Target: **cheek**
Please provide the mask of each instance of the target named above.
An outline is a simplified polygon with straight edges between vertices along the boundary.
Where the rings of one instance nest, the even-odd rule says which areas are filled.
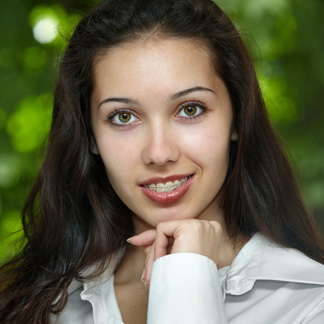
[[[122,137],[114,138],[110,137],[109,141],[103,141],[102,143],[98,143],[99,152],[106,168],[107,175],[112,181],[114,178],[119,179],[127,179],[132,171],[132,169],[135,165],[136,155],[138,155],[136,152],[136,145],[130,141],[125,139],[121,136]]]
[[[206,165],[210,163],[214,165],[216,162],[220,168],[221,164],[227,164],[228,159],[229,143],[229,130],[227,127],[214,125],[205,125],[205,127],[193,130],[187,133],[186,136],[182,137],[182,147],[185,148],[187,154],[188,154],[200,165]]]

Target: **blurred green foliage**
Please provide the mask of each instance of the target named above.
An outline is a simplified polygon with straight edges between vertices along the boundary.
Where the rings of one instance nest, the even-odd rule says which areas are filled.
[[[63,49],[72,30],[84,12],[97,1],[63,0],[11,0],[0,3],[0,85],[1,92],[0,99],[0,261],[15,250],[14,241],[21,235],[20,212],[40,166],[43,148],[50,125],[53,88],[58,58]],[[269,112],[270,117],[288,151],[296,162],[295,167],[299,170],[301,187],[307,206],[320,225],[324,228],[324,124],[324,30],[323,26],[324,4],[323,0],[223,0],[217,2],[235,22],[242,34],[255,62],[261,86]]]

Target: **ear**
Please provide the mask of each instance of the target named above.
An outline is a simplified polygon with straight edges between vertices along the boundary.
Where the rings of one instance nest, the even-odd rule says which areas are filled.
[[[239,136],[235,128],[232,130],[231,137],[231,141],[237,141],[239,137]]]
[[[99,151],[96,143],[94,138],[92,136],[91,141],[91,152],[94,154],[99,155]]]

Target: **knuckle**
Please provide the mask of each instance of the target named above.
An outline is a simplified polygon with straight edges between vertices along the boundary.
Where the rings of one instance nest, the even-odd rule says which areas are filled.
[[[156,227],[156,232],[159,233],[162,231],[163,231],[163,226],[164,228],[163,223],[158,223]]]
[[[188,221],[188,225],[191,229],[192,230],[196,231],[200,231],[202,226],[202,225],[201,221],[200,221],[196,219],[192,219],[192,221],[191,219],[189,223]]]
[[[210,221],[210,223],[213,227],[216,232],[221,233],[222,233],[222,227],[220,223],[216,221]]]

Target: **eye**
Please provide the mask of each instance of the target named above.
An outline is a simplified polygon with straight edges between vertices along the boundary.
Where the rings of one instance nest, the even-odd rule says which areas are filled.
[[[132,114],[132,113],[127,110],[117,110],[110,114],[108,118],[109,122],[117,126],[125,126],[137,121],[139,119]]]
[[[118,121],[123,122],[121,123],[126,123],[130,121],[132,117],[133,116],[129,113],[120,113],[116,115],[118,117]]]
[[[194,118],[198,117],[203,114],[206,110],[205,106],[201,103],[196,102],[192,102],[190,103],[186,103],[182,105],[182,107],[177,115],[178,116],[182,118],[188,119],[189,118]]]

